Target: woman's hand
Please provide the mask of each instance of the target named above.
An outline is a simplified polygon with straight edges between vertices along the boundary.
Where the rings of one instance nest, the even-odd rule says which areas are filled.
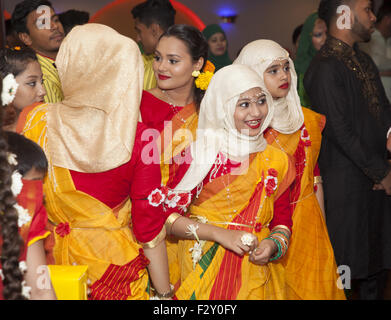
[[[267,239],[263,239],[265,240],[262,240],[259,246],[251,253],[249,258],[250,262],[251,262],[257,265],[266,265],[269,261],[272,256],[276,253],[278,249],[276,244],[275,244],[273,240]]]
[[[241,239],[243,235],[248,234],[248,232],[236,230],[231,230],[220,228],[220,230],[216,233],[216,237],[215,242],[217,242],[221,245],[226,249],[232,251],[238,255],[242,256],[248,252],[253,251],[258,245],[258,240],[254,234],[254,240],[250,246],[243,244]]]

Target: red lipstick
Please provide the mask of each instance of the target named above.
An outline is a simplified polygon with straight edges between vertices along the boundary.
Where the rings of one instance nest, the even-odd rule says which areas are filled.
[[[283,89],[288,89],[289,87],[289,83],[287,83],[282,85],[278,88]]]
[[[246,124],[247,126],[254,130],[260,128],[260,127],[262,123],[261,121],[258,121],[258,123],[253,125],[251,125],[247,120]]]
[[[171,78],[172,77],[161,75],[159,73],[158,78],[161,80],[167,80]]]

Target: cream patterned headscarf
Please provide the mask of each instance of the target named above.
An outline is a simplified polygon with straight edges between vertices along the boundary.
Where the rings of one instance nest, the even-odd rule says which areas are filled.
[[[289,56],[289,53],[276,42],[269,40],[256,40],[246,45],[242,50],[240,54],[234,62],[234,64],[242,64],[250,66],[253,69],[264,79],[264,73],[273,61],[289,59],[288,60],[290,64],[291,78],[292,78],[290,90],[286,98],[282,98],[274,101],[275,109],[275,114],[270,126],[279,132],[285,134],[290,134],[295,132],[301,128],[304,122],[304,117],[297,89],[297,76],[293,62]]]
[[[201,104],[199,118],[197,133],[197,140],[191,144],[191,152],[193,160],[187,172],[182,180],[175,189],[175,191],[182,192],[187,192],[192,190],[203,181],[215,162],[220,151],[229,158],[240,161],[248,158],[249,154],[263,151],[266,147],[267,143],[263,136],[263,132],[268,127],[273,116],[273,104],[272,97],[266,89],[261,78],[250,68],[244,65],[230,65],[219,70],[213,77],[206,92]],[[237,130],[234,121],[234,114],[237,102],[241,94],[251,89],[257,87],[261,88],[266,97],[269,111],[265,119],[260,132],[257,136],[251,137]]]
[[[64,40],[57,56],[56,63],[65,99],[60,103],[48,105],[48,148],[50,159],[53,165],[81,172],[92,173],[107,171],[117,167],[129,161],[131,157],[139,114],[144,72],[143,61],[137,44],[131,39],[121,35],[110,27],[98,24],[88,24],[75,27]]]

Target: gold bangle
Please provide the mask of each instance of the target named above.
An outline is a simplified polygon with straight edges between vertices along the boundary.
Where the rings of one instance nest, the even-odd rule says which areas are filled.
[[[176,221],[179,218],[183,216],[178,213],[172,213],[167,219],[165,223],[165,228],[166,230],[170,230],[172,226]]]
[[[291,232],[289,228],[287,226],[283,225],[278,225],[274,227],[271,231],[272,232],[276,230],[277,229],[281,229],[285,230],[289,232],[288,236],[290,237],[291,236]]]
[[[166,236],[166,231],[165,227],[163,227],[159,234],[151,241],[150,241],[146,243],[139,243],[141,244],[143,248],[147,248],[151,249],[155,248],[158,244],[164,240]]]
[[[322,177],[320,176],[315,176],[314,179],[314,184],[322,184],[323,182]]]

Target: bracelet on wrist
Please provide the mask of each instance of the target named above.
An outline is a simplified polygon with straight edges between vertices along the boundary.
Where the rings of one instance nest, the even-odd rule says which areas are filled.
[[[272,237],[269,237],[265,239],[267,239],[272,240],[276,245],[278,249],[277,253],[271,258],[268,260],[271,262],[276,260],[282,257],[282,251],[280,242],[276,239]]]
[[[157,292],[156,289],[153,289],[154,293],[154,298],[159,300],[168,299],[172,298],[173,297],[175,293],[174,292],[174,287],[171,283],[170,286],[170,290],[168,292],[162,293]]]

